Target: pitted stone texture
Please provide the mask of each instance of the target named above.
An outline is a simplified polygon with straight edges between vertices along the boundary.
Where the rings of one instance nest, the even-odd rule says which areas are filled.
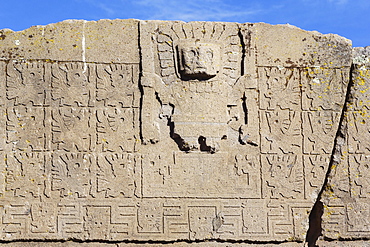
[[[200,247],[250,247],[264,246],[265,247],[303,247],[303,243],[290,242],[282,243],[273,243],[275,244],[263,243],[248,244],[246,243],[222,243],[212,242],[194,243],[190,243],[180,242],[178,243],[174,243],[168,244],[170,243],[156,245],[156,244],[150,246],[157,247],[167,246],[174,247],[189,247],[193,246]],[[138,246],[140,245],[123,244],[119,244],[119,246],[117,247],[133,247]],[[144,246],[148,246],[150,245],[141,245]]]
[[[58,23],[52,24],[45,26],[34,26],[26,30],[18,32],[14,32],[8,29],[0,30],[1,39],[0,42],[0,60],[7,60],[12,59],[20,60],[24,59],[61,61],[75,61],[99,63],[139,63],[140,57],[138,54],[138,20],[102,20],[96,21],[72,20],[69,20]],[[109,46],[103,45],[109,43]]]
[[[317,242],[317,246],[322,247],[368,247],[370,246],[370,242],[368,241],[354,240],[350,241],[346,241],[342,240],[343,241],[319,241]]]
[[[48,242],[47,243],[39,242],[29,243],[25,242],[3,243],[2,246],[9,247],[70,247],[142,247],[140,246],[149,247],[160,247],[164,246],[175,247],[186,247],[190,246],[203,247],[254,247],[262,246],[267,247],[301,247],[304,245],[301,243],[290,242],[286,243],[266,244],[262,244],[230,243],[205,242],[201,243],[189,243],[180,241],[176,243],[164,243],[160,244],[152,243],[110,243],[112,244],[106,243],[91,243],[63,242],[58,243]]]
[[[273,244],[259,243],[252,244],[240,243],[218,243],[214,242],[194,243],[188,243],[179,241],[178,243],[164,243],[162,244],[148,243],[91,243],[93,242],[87,243],[65,242],[56,243],[50,242],[22,242],[6,243],[2,243],[2,246],[9,247],[141,247],[139,246],[158,247],[166,246],[173,247],[186,247],[188,246],[205,247],[257,247],[261,246],[268,247],[300,247],[307,246],[302,243],[293,242],[277,243]],[[370,242],[358,240],[360,241],[352,240],[354,241],[318,241],[316,246],[323,247],[370,247]]]
[[[2,31],[0,73],[0,163],[2,172],[0,178],[1,239],[5,241],[24,239],[38,240],[117,241],[204,241],[208,240],[263,241],[304,241],[308,226],[308,216],[324,181],[349,79],[351,48],[349,41],[334,35],[323,35],[286,26],[232,23],[117,20],[103,20],[98,22],[68,21],[18,32]],[[294,42],[287,46],[288,39]]]
[[[353,55],[352,85],[349,91],[349,99],[346,105],[346,109],[337,140],[337,144],[333,158],[333,166],[330,172],[328,183],[321,199],[324,204],[323,225],[323,232],[324,236],[332,239],[345,238],[370,238],[370,215],[369,210],[370,206],[369,201],[370,194],[369,185],[369,172],[370,150],[369,140],[370,136],[369,125],[369,114],[370,104],[369,100],[370,74],[370,53],[369,46],[365,48],[354,48]]]
[[[0,245],[7,247],[118,247],[118,244],[98,243],[91,243],[93,242],[87,243],[82,243],[72,242],[66,241],[68,242],[21,242],[3,243]],[[130,244],[126,244],[127,247],[132,246],[140,246],[138,245]]]
[[[304,67],[312,67],[316,66],[334,68],[352,65],[351,56],[348,56],[348,46],[351,45],[351,41],[340,36],[333,34],[323,35],[317,32],[308,32],[291,25],[277,25],[273,26],[265,23],[255,23],[251,28],[252,32],[255,33],[255,39],[256,49],[260,51],[257,56],[257,65],[262,66]]]

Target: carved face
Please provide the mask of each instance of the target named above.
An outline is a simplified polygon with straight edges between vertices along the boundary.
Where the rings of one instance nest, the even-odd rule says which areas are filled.
[[[179,44],[178,48],[179,56],[179,71],[183,79],[193,79],[206,80],[216,76],[220,69],[220,48],[217,44],[213,44],[187,41]]]
[[[43,76],[42,71],[40,68],[29,68],[29,71],[25,71],[23,74],[23,82],[25,85],[30,84],[42,84],[43,80],[44,80]]]

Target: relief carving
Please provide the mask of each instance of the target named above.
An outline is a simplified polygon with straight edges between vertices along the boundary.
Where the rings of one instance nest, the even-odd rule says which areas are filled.
[[[55,153],[53,158],[52,171],[52,191],[59,191],[61,197],[73,197],[84,198],[88,196],[91,191],[91,175],[90,171],[95,158],[94,156],[88,154],[76,153]]]
[[[52,100],[56,102],[61,106],[63,105],[68,106],[91,106],[95,100],[93,99],[94,93],[92,84],[89,80],[88,76],[89,70],[81,63],[67,63],[65,64],[53,64],[51,70],[52,76],[51,80],[52,90],[51,89]]]
[[[338,157],[347,164],[347,168],[337,170],[350,176],[341,179],[340,190],[350,193],[351,198],[345,205],[332,198],[328,207],[333,210],[333,232],[348,223],[348,232],[368,231],[368,206],[365,201],[369,193],[367,158],[369,150],[366,97],[353,96],[352,112],[342,115],[350,71],[351,46],[341,37],[304,31],[284,25],[273,26],[261,23],[179,22],[124,20],[102,20],[97,22],[69,21],[41,28],[43,35],[36,33],[39,27],[16,33],[8,32],[6,38],[0,40],[0,95],[0,148],[2,156],[0,182],[1,241],[6,242],[26,239],[38,243],[45,240],[88,242],[92,244],[110,244],[184,241],[189,244],[205,241],[244,243],[288,243],[305,241],[309,225],[309,215],[327,179],[327,173]],[[348,119],[347,138],[348,152],[334,157],[334,140],[338,135],[338,127],[343,118]],[[8,40],[20,39],[19,57],[8,57]],[[360,79],[355,86],[367,95],[367,89]],[[42,43],[29,49],[27,44],[36,38]],[[51,45],[43,40],[62,35]],[[366,81],[368,73],[363,71],[358,76]],[[340,53],[333,54],[334,45]]]
[[[7,66],[7,75],[6,82],[7,90],[6,94],[8,100],[14,101],[14,106],[23,105],[42,106],[50,104],[50,82],[45,82],[45,71],[44,64],[39,61],[34,62],[21,62],[19,63],[9,62]]]
[[[240,112],[244,114],[243,105],[244,90],[234,86],[241,76],[239,66],[229,66],[241,62],[242,55],[240,41],[236,27],[230,24],[230,31],[224,26],[219,26],[204,28],[202,37],[194,37],[193,31],[197,28],[203,28],[197,24],[188,25],[184,24],[187,28],[180,30],[177,22],[171,29],[163,25],[157,34],[155,43],[159,56],[158,74],[151,68],[144,68],[144,76],[142,82],[144,92],[143,97],[143,104],[157,104],[153,101],[159,101],[159,110],[153,107],[149,114],[143,108],[141,113],[143,122],[142,130],[144,143],[155,143],[160,139],[148,137],[160,132],[158,116],[155,112],[159,111],[159,118],[168,118],[171,137],[182,151],[202,151],[214,153],[222,149],[222,144],[228,137],[228,124],[233,118],[238,120],[239,124],[238,129],[244,124],[244,118]],[[239,110],[238,118],[228,112],[235,112],[235,108]],[[147,99],[153,102],[147,103]]]
[[[46,179],[45,168],[45,163],[50,162],[50,158],[41,153],[23,153],[19,152],[19,153],[8,154],[6,157],[6,176],[5,174],[6,188],[5,186],[6,191],[12,192],[12,196],[17,197],[29,198],[31,197],[38,198],[44,194],[45,190],[44,185]]]
[[[177,47],[178,59],[177,57],[178,65],[178,70],[184,80],[191,79],[206,80],[211,78],[215,76],[220,72],[221,66],[220,62],[221,50],[219,45],[210,43],[202,43],[198,40],[184,40],[180,41]]]
[[[117,154],[110,154],[102,155],[98,157],[98,165],[99,169],[97,175],[97,192],[101,192],[104,193],[106,198],[112,197],[114,198],[120,196],[121,194],[125,197],[134,197],[138,185],[135,179],[138,175],[140,167],[139,166],[141,161],[139,157],[135,157],[133,154]]]
[[[302,161],[298,155],[270,155],[264,157],[263,163],[264,167],[264,173],[266,181],[266,196],[269,198],[294,198],[292,199],[301,198],[304,196],[304,189],[303,176]]]
[[[56,150],[75,151],[88,151],[92,150],[94,143],[93,141],[95,137],[91,131],[94,126],[94,114],[91,109],[87,108],[60,108],[52,111],[51,118],[52,116],[52,144]]]
[[[33,203],[31,207],[31,216],[32,220],[31,227],[31,232],[36,233],[56,233],[57,229],[57,208],[55,204],[53,203]]]
[[[366,198],[370,197],[370,188],[369,173],[370,157],[367,153],[367,155],[361,154],[363,155],[354,155],[349,158],[349,167],[351,182],[351,193],[353,197]]]

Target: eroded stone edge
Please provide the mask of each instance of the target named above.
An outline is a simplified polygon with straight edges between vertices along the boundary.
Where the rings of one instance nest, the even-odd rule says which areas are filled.
[[[345,185],[341,184],[342,179],[345,171],[340,171],[343,166],[346,151],[348,138],[348,118],[347,114],[351,112],[351,109],[359,90],[356,86],[356,78],[354,78],[355,74],[364,66],[369,66],[370,60],[370,46],[365,47],[359,47],[353,48],[352,59],[352,64],[350,70],[350,76],[345,103],[342,112],[338,128],[328,169],[326,174],[324,183],[313,208],[310,215],[310,227],[307,233],[307,242],[309,247],[320,246],[359,246],[358,244],[364,244],[362,246],[370,246],[369,242],[365,241],[370,239],[369,237],[357,236],[354,234],[350,236],[342,236],[338,233],[335,237],[331,234],[326,234],[322,224],[323,217],[324,213],[328,213],[326,208],[330,199],[339,200],[355,200],[349,194],[350,192],[349,185]],[[318,240],[322,236],[323,240]],[[344,214],[340,217],[346,217]],[[343,244],[348,242],[348,245]]]

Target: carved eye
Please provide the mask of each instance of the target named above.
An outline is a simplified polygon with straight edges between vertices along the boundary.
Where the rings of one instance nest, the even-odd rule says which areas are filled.
[[[207,57],[208,60],[212,60],[213,58],[213,52],[210,50],[209,49],[206,53]]]
[[[193,58],[197,56],[197,54],[195,50],[190,50],[188,54],[189,58]]]

